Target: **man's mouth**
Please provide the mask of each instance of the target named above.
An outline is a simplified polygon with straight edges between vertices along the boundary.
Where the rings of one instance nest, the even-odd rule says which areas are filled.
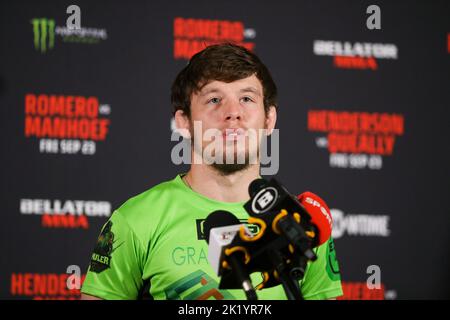
[[[229,141],[234,141],[245,136],[245,130],[241,128],[226,128],[223,132],[223,136],[224,140]]]

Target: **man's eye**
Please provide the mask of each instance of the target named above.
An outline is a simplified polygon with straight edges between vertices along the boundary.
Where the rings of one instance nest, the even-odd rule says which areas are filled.
[[[213,98],[212,98],[208,100],[208,103],[218,104],[220,102],[220,98],[215,98],[217,97]]]
[[[244,97],[241,99],[245,102],[253,102],[253,99],[249,97]]]

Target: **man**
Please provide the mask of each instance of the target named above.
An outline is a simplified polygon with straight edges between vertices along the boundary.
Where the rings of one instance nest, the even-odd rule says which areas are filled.
[[[172,87],[172,101],[176,125],[182,136],[192,139],[191,159],[192,163],[189,172],[162,183],[129,200],[114,212],[102,231],[92,257],[89,269],[82,289],[83,299],[99,298],[106,299],[136,299],[148,297],[155,299],[246,299],[243,290],[218,290],[219,280],[207,260],[207,244],[202,233],[202,221],[212,212],[218,210],[230,211],[240,219],[249,218],[242,205],[249,199],[248,185],[260,176],[260,169],[259,158],[260,143],[264,134],[270,134],[276,125],[277,89],[268,70],[257,56],[242,47],[231,44],[222,44],[208,47],[192,57],[188,65],[179,73]],[[328,299],[343,295],[332,240],[315,249],[319,259],[309,265],[301,284],[301,290],[305,299]],[[287,299],[283,287],[279,286],[258,291],[258,299]],[[252,281],[255,286],[262,281],[260,274],[251,274]],[[212,139],[203,139],[208,130],[215,132]],[[251,143],[250,132],[257,133],[257,143]],[[201,127],[200,139],[194,129]],[[219,161],[226,158],[232,161]],[[213,151],[204,153],[208,148]]]

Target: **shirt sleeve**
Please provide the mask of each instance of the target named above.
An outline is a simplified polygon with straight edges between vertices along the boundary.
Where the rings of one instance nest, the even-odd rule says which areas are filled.
[[[124,218],[117,209],[103,227],[99,236],[95,247],[92,254],[90,263],[86,277],[81,290],[82,293],[98,297],[104,299],[137,299],[141,288],[143,284],[142,275],[143,265],[142,261],[143,254],[142,245]]]
[[[315,250],[317,256],[317,260],[308,264],[304,278],[301,284],[301,289],[304,299],[309,300],[316,300],[336,298],[337,297],[343,295],[339,266],[336,255],[333,239],[330,236],[330,239]]]

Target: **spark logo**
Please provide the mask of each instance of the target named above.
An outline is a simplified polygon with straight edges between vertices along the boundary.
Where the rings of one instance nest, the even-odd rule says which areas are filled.
[[[359,236],[388,237],[392,231],[389,228],[389,222],[390,216],[386,215],[349,214],[344,214],[344,212],[338,209],[331,209],[333,220],[332,238],[336,239],[341,238],[346,234],[350,236]]]
[[[252,52],[255,46],[255,42],[248,42],[244,39],[254,39],[257,32],[253,29],[245,29],[243,22],[239,21],[217,20],[211,20],[175,17],[173,26],[174,46],[174,59],[190,59],[196,53],[211,45],[224,42],[231,42],[245,47]]]
[[[10,280],[10,295],[15,296],[30,298],[34,300],[79,300],[81,294],[79,289],[69,289],[67,286],[67,280],[70,275],[66,274],[55,274],[19,273],[12,273]],[[85,280],[85,275],[81,275],[81,283]]]
[[[40,153],[67,154],[73,154],[94,155],[96,152],[96,143],[105,140],[109,131],[109,127],[111,123],[110,119],[102,117],[111,114],[111,109],[109,105],[99,103],[99,99],[95,97],[37,94],[30,93],[25,95],[24,103],[25,105],[25,118],[24,133],[26,138],[39,138],[39,149]]]
[[[89,224],[88,217],[111,217],[111,203],[104,201],[65,200],[67,201],[43,199],[20,199],[20,213],[23,215],[34,215],[41,216],[41,227],[48,228],[89,229]]]
[[[338,68],[353,69],[363,69],[378,70],[378,64],[377,59],[398,59],[398,50],[397,46],[393,44],[371,43],[366,43],[354,42],[356,43],[335,41],[315,40],[313,44],[313,51],[316,56],[330,56],[334,57],[334,67]]]
[[[309,132],[315,132],[326,133],[326,136],[316,137],[316,143],[317,147],[327,149],[329,153],[329,163],[330,167],[338,168],[361,169],[381,169],[383,164],[383,156],[392,156],[397,136],[403,135],[404,131],[404,118],[402,114],[357,112],[338,111],[327,110],[308,110],[307,127]]]
[[[107,33],[106,29],[88,28],[70,29],[66,26],[55,26],[55,19],[43,18],[33,18],[30,22],[32,26],[34,44],[34,48],[41,53],[45,53],[49,50],[53,49],[55,45],[55,36],[61,37],[63,42],[69,42],[95,44],[107,39]]]

